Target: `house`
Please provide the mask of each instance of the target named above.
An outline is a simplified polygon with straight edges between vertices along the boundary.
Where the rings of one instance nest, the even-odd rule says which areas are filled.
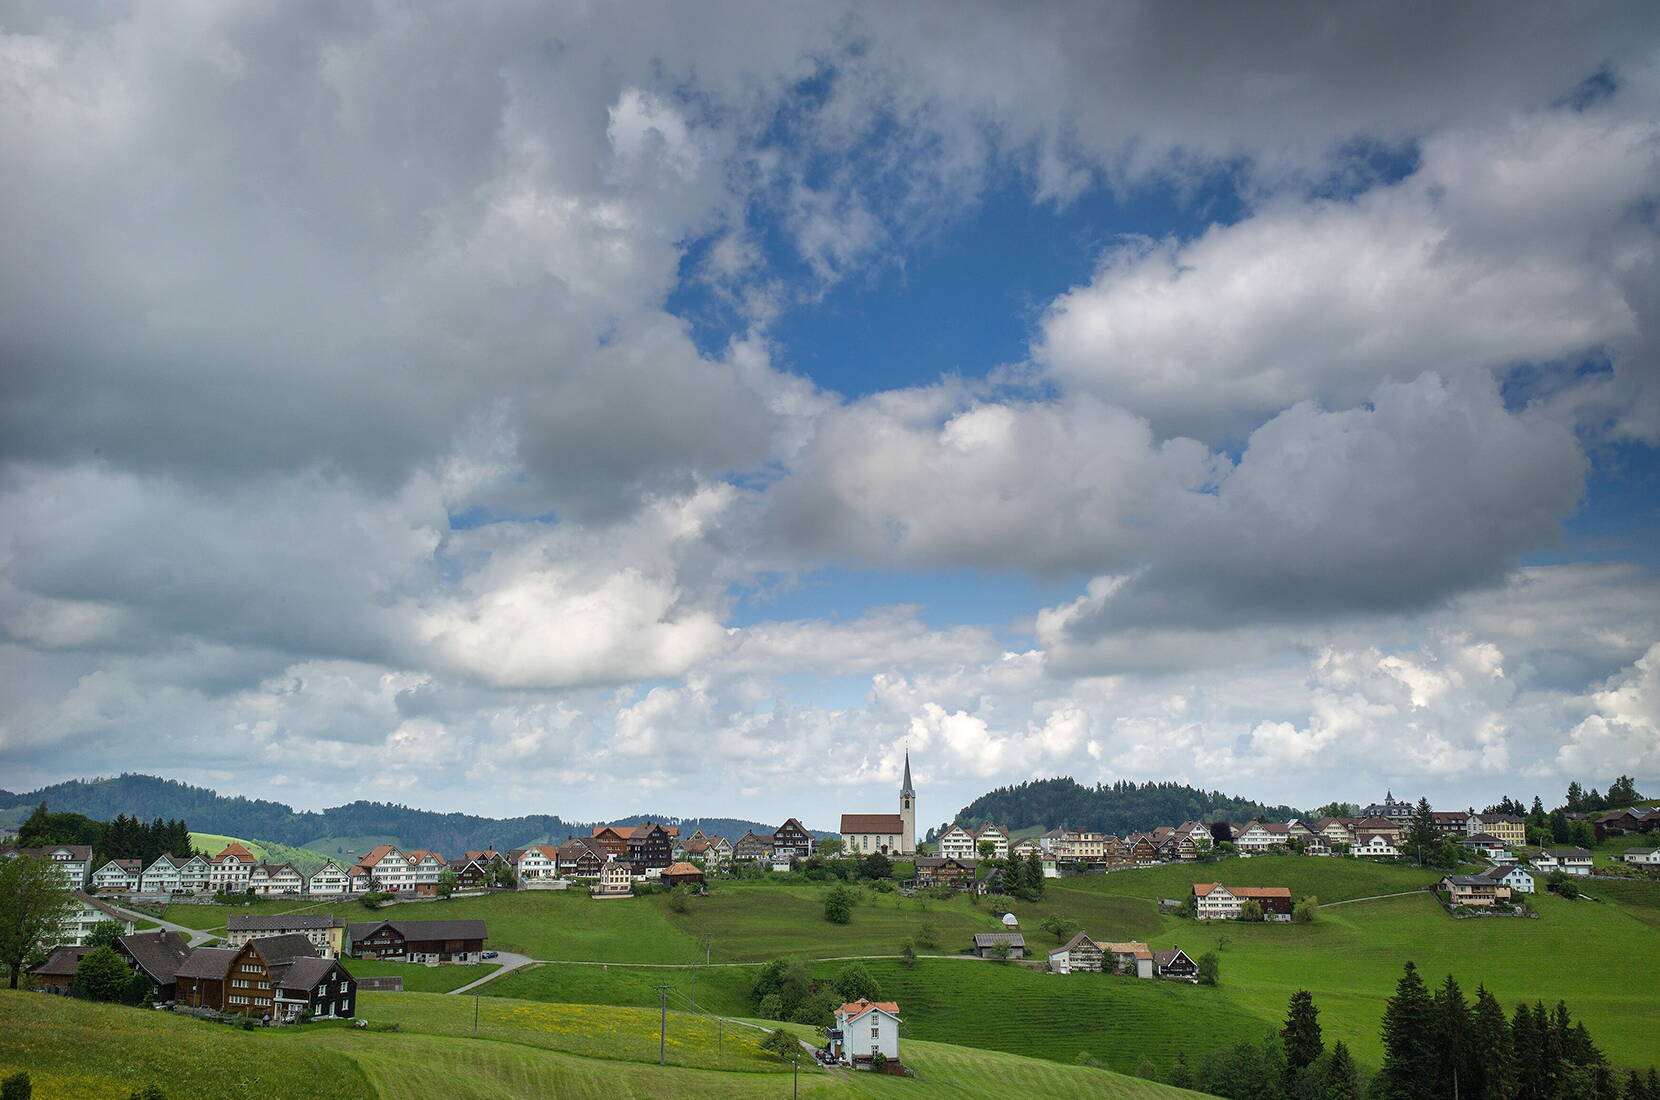
[[[686,842],[684,853],[687,859],[701,859],[707,867],[717,867],[731,861],[733,857],[733,844],[721,835],[711,837],[701,838],[695,836]]]
[[[440,875],[448,868],[448,863],[440,854],[426,850],[415,850],[408,853],[406,858],[413,878],[415,893],[425,896],[435,896]]]
[[[586,842],[607,857],[626,858],[628,847],[626,835],[617,827],[611,826],[594,826]]]
[[[471,850],[466,852],[463,857],[462,862],[477,861],[484,863],[495,862],[506,862],[503,854],[493,849],[485,849],[483,850]]]
[[[1151,866],[1159,862],[1159,852],[1157,846],[1149,835],[1142,833],[1126,839],[1129,845],[1129,860],[1136,866]]]
[[[1516,858],[1508,849],[1504,842],[1488,834],[1478,833],[1464,838],[1462,842],[1484,857],[1495,862],[1514,862]]]
[[[1063,945],[1049,952],[1048,957],[1051,970],[1056,973],[1064,974],[1078,972],[1102,972],[1104,952],[1101,945],[1092,940],[1084,932],[1079,932]]]
[[[479,963],[487,935],[485,921],[476,919],[426,921],[414,920],[387,920],[351,923],[346,926],[345,941],[352,956],[375,959],[391,959],[429,964],[462,963]]]
[[[497,861],[491,860],[465,859],[449,864],[456,877],[455,882],[457,890],[481,890],[493,884]]]
[[[903,778],[899,796],[899,814],[871,813],[849,813],[841,815],[840,830],[845,851],[851,855],[859,856],[877,852],[892,856],[910,856],[916,854],[915,814],[916,808],[907,751],[905,758]]]
[[[1393,845],[1399,842],[1404,831],[1401,823],[1381,817],[1374,816],[1355,819],[1348,823],[1357,844],[1363,844],[1375,836],[1381,836]]]
[[[208,884],[215,892],[240,893],[247,891],[256,859],[248,849],[238,842],[231,842],[219,853],[209,860]]]
[[[668,868],[663,870],[660,876],[662,882],[671,886],[679,885],[702,886],[705,880],[703,871],[692,864],[684,862],[671,864]]]
[[[1570,849],[1547,849],[1540,852],[1531,862],[1536,870],[1543,872],[1561,871],[1566,874],[1577,876],[1588,876],[1592,871],[1592,857],[1589,852],[1578,848]]]
[[[1451,835],[1468,834],[1467,823],[1473,811],[1431,811],[1431,818],[1437,835]]]
[[[1509,887],[1499,881],[1480,875],[1447,874],[1441,879],[1438,888],[1447,895],[1450,904],[1465,906],[1490,907],[1499,903],[1508,903],[1511,895]]]
[[[798,819],[791,817],[772,834],[772,847],[775,858],[781,856],[790,859],[805,859],[813,854],[813,838]]]
[[[960,825],[954,825],[936,838],[936,850],[941,857],[960,859],[976,858],[977,854],[975,834],[972,830]]]
[[[561,875],[584,878],[598,878],[610,857],[590,841],[578,838],[573,838],[557,849],[557,867]]]
[[[1400,823],[1408,822],[1415,814],[1415,806],[1409,801],[1397,801],[1393,799],[1392,792],[1386,792],[1386,798],[1383,803],[1372,804],[1364,808],[1361,814],[1363,818],[1379,818]]]
[[[1485,834],[1490,835],[1509,847],[1519,846],[1526,843],[1526,823],[1521,817],[1493,813],[1467,814],[1464,830],[1468,835]]]
[[[306,879],[305,892],[313,896],[340,896],[350,892],[350,883],[348,873],[331,859]]]
[[[304,892],[305,880],[292,865],[286,863],[279,865],[256,865],[251,872],[248,887],[249,891],[257,895],[296,895]]]
[[[1026,858],[1034,854],[1040,854],[1043,850],[1039,841],[1035,839],[1026,839],[1014,844],[1011,849],[1011,858]]]
[[[80,961],[93,948],[75,945],[61,945],[51,949],[46,958],[28,970],[37,988],[46,992],[63,995],[71,994]]]
[[[180,891],[180,877],[179,868],[186,862],[164,853],[140,873],[139,892],[149,894],[172,894]]]
[[[1005,945],[1008,949],[1007,958],[1014,959],[1023,958],[1025,953],[1024,937],[1021,933],[974,933],[972,953],[984,958],[1004,958],[999,948]]]
[[[1623,855],[1623,860],[1628,863],[1647,866],[1660,866],[1660,848],[1630,848]]]
[[[834,1011],[834,1023],[828,1034],[830,1052],[844,1065],[866,1064],[879,1052],[887,1062],[899,1062],[899,1028],[898,1005],[893,1002],[874,1002],[863,999],[842,1005]]]
[[[75,906],[67,919],[60,926],[55,946],[83,944],[94,928],[106,921],[112,921],[121,926],[123,934],[132,933],[135,926],[133,920],[117,911],[106,903],[81,891],[73,891],[72,896]]]
[[[787,853],[774,852],[765,860],[773,872],[780,873],[788,873],[793,869],[794,859]]]
[[[134,892],[138,889],[142,877],[143,869],[142,860],[121,858],[109,860],[91,875],[91,885],[94,890],[107,891]]]
[[[978,859],[942,857],[917,857],[915,861],[918,886],[924,887],[941,885],[972,889],[976,878]]]
[[[1147,944],[1135,941],[1116,943],[1107,943],[1102,945],[1104,956],[1103,965],[1108,965],[1109,959],[1111,968],[1115,973],[1132,974],[1137,977],[1149,979],[1153,977],[1153,953]]]
[[[313,1019],[349,1019],[355,1016],[356,980],[336,958],[298,957],[286,964],[272,967],[275,1017],[284,1020],[293,1020],[306,1013]]]
[[[677,838],[678,828],[671,832],[669,828],[656,823],[647,821],[639,825],[611,827],[613,831],[622,836],[626,846],[626,856],[634,876],[641,876],[652,870],[660,870],[670,865]]]
[[[372,872],[360,864],[355,864],[347,869],[349,893],[356,894],[371,892],[377,888]]]
[[[1353,856],[1371,858],[1382,858],[1397,857],[1399,852],[1394,843],[1381,833],[1373,833],[1362,842],[1358,842],[1351,847],[1350,852]]]
[[[271,915],[232,915],[227,917],[227,942],[233,947],[239,947],[251,940],[286,935],[301,935],[317,949],[314,953],[321,957],[340,957],[344,948],[344,926],[338,918],[330,914],[291,913]]]
[[[1237,849],[1242,852],[1266,852],[1272,850],[1282,850],[1288,845],[1290,837],[1287,824],[1253,822],[1248,825],[1243,833],[1236,835],[1234,843]]]
[[[1194,981],[1198,981],[1198,968],[1196,962],[1178,947],[1165,951],[1154,951],[1153,956],[1153,966],[1156,975],[1161,978]]]
[[[173,1002],[176,991],[176,972],[191,952],[187,942],[181,934],[167,929],[126,935],[118,940],[115,949],[139,972],[143,973],[152,983],[150,995],[152,1002],[159,1004]]]
[[[593,897],[609,897],[632,896],[632,882],[631,865],[615,859],[608,859],[599,872],[599,880],[592,892]]]
[[[747,831],[734,845],[732,857],[736,860],[771,860],[771,835],[758,835],[751,831]]]
[[[1314,826],[1314,830],[1324,838],[1329,846],[1339,844],[1352,845],[1356,842],[1356,838],[1348,823],[1344,819],[1335,817],[1326,817],[1318,820]]]
[[[1480,876],[1495,882],[1502,883],[1509,888],[1512,894],[1532,894],[1536,892],[1535,880],[1529,872],[1519,866],[1512,864],[1510,865],[1490,867],[1479,872]]]
[[[315,948],[304,936],[290,935],[250,941],[237,948],[199,948],[190,952],[175,972],[177,1006],[269,1017],[277,1013],[275,988],[288,964],[299,958],[316,958]]]
[[[370,887],[379,891],[430,896],[436,893],[437,876],[446,866],[442,858],[429,851],[419,850],[403,853],[393,845],[376,845],[361,858],[356,866],[369,877]]]
[[[93,855],[91,845],[60,845],[55,846],[32,848],[0,847],[0,859],[16,856],[31,856],[49,861],[62,877],[64,885],[72,890],[84,890],[90,883]]]
[[[562,847],[550,845],[533,845],[526,848],[510,850],[508,860],[520,885],[546,879],[558,878],[563,870]],[[580,861],[582,852],[587,851],[589,847],[584,843],[581,849],[573,852],[572,861]],[[598,865],[603,862],[603,857],[596,855],[593,861],[596,875]]]
[[[1266,920],[1290,920],[1292,913],[1292,900],[1288,887],[1229,887],[1216,883],[1197,883],[1192,886],[1195,915],[1198,920],[1237,919],[1245,901],[1250,900],[1258,903]]]
[[[975,833],[976,849],[975,855],[980,855],[980,845],[989,843],[992,847],[990,859],[1008,859],[1010,851],[1009,831],[1001,825],[990,824],[982,827]]]

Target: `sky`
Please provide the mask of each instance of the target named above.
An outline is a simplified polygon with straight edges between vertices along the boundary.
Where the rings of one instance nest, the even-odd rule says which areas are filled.
[[[995,786],[1043,776],[1174,781],[1292,806],[1419,795],[1455,808],[1632,777],[1660,788],[1660,8],[1651,3],[1285,4],[431,4],[0,3],[0,787],[139,770],[311,809],[362,798],[486,814],[730,816],[833,827],[839,812],[892,810],[907,747],[926,826]]]

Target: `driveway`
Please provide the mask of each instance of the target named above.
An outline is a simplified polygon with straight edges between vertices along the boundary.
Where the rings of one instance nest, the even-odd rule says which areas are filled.
[[[527,956],[509,952],[499,952],[496,960],[499,964],[495,971],[466,985],[450,991],[451,994],[462,994],[475,989],[505,974],[533,963],[537,961]]]
[[[120,906],[111,904],[111,908],[125,916],[136,921],[147,921],[153,923],[166,930],[177,932],[184,936],[189,947],[193,948],[220,937],[206,931],[194,929],[168,921],[145,912],[126,909]]]

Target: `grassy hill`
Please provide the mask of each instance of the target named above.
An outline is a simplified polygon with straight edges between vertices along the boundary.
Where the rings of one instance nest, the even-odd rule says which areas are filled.
[[[309,875],[322,866],[330,857],[324,853],[305,848],[291,846],[269,841],[253,840],[219,834],[190,832],[191,843],[198,850],[213,855],[224,849],[229,843],[240,843],[262,862],[276,865],[289,862],[302,874]]]
[[[479,999],[479,1037],[472,1038],[474,999],[414,994],[363,994],[360,1011],[378,1027],[396,1022],[401,1031],[360,1031],[334,1024],[247,1032],[164,1014],[0,990],[0,1075],[28,1068],[40,1100],[119,1100],[144,1083],[161,1083],[169,1095],[239,1099],[283,1095],[338,1100],[527,1100],[533,1097],[775,1098],[791,1085],[784,1066],[761,1055],[754,1043],[760,1032],[671,1012],[668,1029],[670,1066],[656,1066],[657,1013]],[[1022,1095],[1168,1100],[1197,1095],[1102,1071],[908,1039],[902,1049],[915,1079],[827,1073],[807,1063],[801,1069],[800,1094],[812,1098],[881,1096],[905,1100]]]
[[[1436,878],[1433,872],[1354,861],[1285,856],[1140,870],[1051,881],[1043,901],[1013,906],[1035,954],[1054,943],[1038,926],[1051,912],[1077,921],[1097,939],[1142,939],[1155,946],[1218,951],[1224,973],[1221,988],[1172,987],[1097,976],[1060,977],[972,962],[926,960],[913,972],[880,960],[866,964],[905,1009],[910,1033],[1069,1062],[1085,1048],[1117,1067],[1135,1067],[1144,1056],[1161,1065],[1178,1048],[1164,1036],[1180,1035],[1189,1058],[1242,1034],[1260,1034],[1281,1018],[1292,991],[1314,991],[1328,1039],[1342,1038],[1370,1066],[1379,1062],[1378,1021],[1404,960],[1412,959],[1435,983],[1451,971],[1470,992],[1485,982],[1510,1010],[1518,999],[1565,1000],[1615,1062],[1646,1067],[1652,1060],[1653,998],[1633,976],[1660,970],[1660,882],[1593,882],[1585,887],[1605,902],[1537,898],[1538,919],[1453,920],[1419,886]],[[483,987],[493,994],[553,1002],[653,1006],[660,981],[690,995],[693,973],[639,966],[702,960],[701,935],[713,935],[710,956],[715,963],[757,963],[782,954],[817,960],[847,955],[893,955],[924,926],[933,928],[939,954],[957,954],[975,931],[998,928],[989,910],[962,900],[909,899],[867,891],[845,927],[824,922],[820,884],[724,883],[679,915],[660,896],[601,903],[573,893],[521,893],[381,909],[407,919],[477,916],[489,922],[491,946],[546,960],[598,960],[608,966],[546,965]],[[1309,925],[1202,925],[1159,913],[1156,898],[1182,896],[1191,882],[1211,878],[1238,885],[1284,884],[1327,901],[1413,893],[1325,906]],[[728,1015],[754,1012],[747,995],[755,971],[747,966],[700,968],[696,977],[699,1001]],[[222,910],[174,906],[167,915],[201,927],[223,922]],[[370,916],[356,901],[319,908],[356,920]],[[1001,1010],[1020,1004],[1024,1026],[1008,1029]],[[1100,1018],[1113,1026],[1080,1030],[1077,1021]],[[1204,1027],[1178,1027],[1179,1019],[1204,1020]]]

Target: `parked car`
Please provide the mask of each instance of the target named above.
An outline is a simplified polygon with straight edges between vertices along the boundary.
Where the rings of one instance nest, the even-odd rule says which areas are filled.
[[[482,959],[493,959],[498,957],[498,952],[493,950],[484,951],[481,956]]]

